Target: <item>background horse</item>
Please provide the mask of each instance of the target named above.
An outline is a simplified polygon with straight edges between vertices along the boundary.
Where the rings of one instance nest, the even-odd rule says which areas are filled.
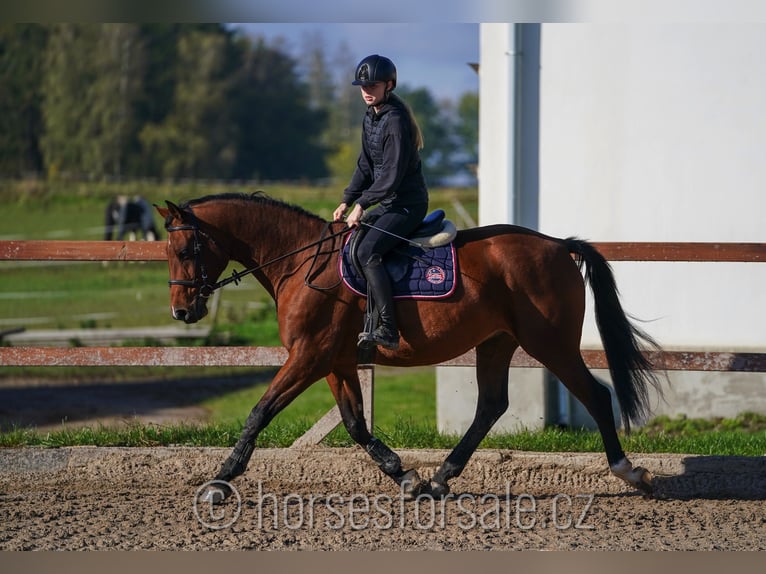
[[[395,307],[402,340],[398,351],[378,349],[374,362],[382,365],[409,366],[437,364],[475,349],[478,398],[473,423],[431,479],[423,481],[414,469],[403,470],[399,456],[368,431],[363,414],[362,396],[357,371],[357,336],[363,326],[364,300],[339,282],[337,260],[346,231],[344,223],[330,223],[302,209],[261,195],[222,194],[156,208],[165,219],[168,241],[171,313],[174,319],[193,324],[207,314],[207,300],[213,291],[232,280],[216,281],[232,259],[247,268],[275,300],[281,340],[289,356],[249,415],[240,438],[215,479],[228,482],[245,471],[259,434],[284,407],[313,383],[325,377],[350,435],[410,499],[419,495],[445,496],[449,491],[448,481],[461,473],[476,448],[508,406],[508,380],[511,358],[519,346],[550,370],[581,401],[598,425],[611,472],[634,487],[651,493],[652,479],[644,469],[632,466],[621,447],[612,413],[610,391],[588,371],[579,349],[585,308],[585,285],[581,268],[594,293],[596,317],[624,422],[647,415],[647,387],[659,382],[641,347],[648,345],[657,348],[656,343],[629,321],[620,304],[611,267],[590,243],[575,238],[557,239],[513,225],[497,225],[461,230],[455,239],[459,280],[453,296],[440,300],[399,300]],[[221,494],[209,491],[211,501]]]
[[[139,231],[144,239],[148,241],[159,239],[159,235],[154,220],[154,213],[151,206],[144,198],[137,196],[131,199],[124,196],[118,196],[110,201],[105,210],[105,231],[104,240],[109,241],[114,237],[116,227],[116,240],[122,240],[127,232],[131,240],[135,240]]]

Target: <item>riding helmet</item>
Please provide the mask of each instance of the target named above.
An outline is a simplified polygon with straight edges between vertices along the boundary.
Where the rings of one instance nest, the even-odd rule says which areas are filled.
[[[367,57],[360,61],[356,68],[355,79],[351,84],[366,86],[378,82],[384,82],[393,81],[393,87],[396,88],[397,73],[396,68],[392,61],[386,57],[375,54]]]

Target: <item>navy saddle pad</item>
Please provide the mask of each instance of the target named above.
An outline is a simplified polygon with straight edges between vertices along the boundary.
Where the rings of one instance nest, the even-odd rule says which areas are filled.
[[[385,256],[384,264],[391,278],[394,298],[435,299],[448,297],[453,294],[456,286],[457,269],[454,245],[451,241],[448,245],[434,248],[422,248],[404,243]],[[349,234],[339,259],[339,273],[346,287],[358,295],[366,297],[367,291],[367,283],[364,277],[357,273],[350,256],[350,241],[352,234]]]

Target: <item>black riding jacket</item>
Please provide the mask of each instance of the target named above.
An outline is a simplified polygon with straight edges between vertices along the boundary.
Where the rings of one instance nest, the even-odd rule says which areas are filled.
[[[396,98],[389,98],[377,114],[372,106],[368,107],[363,121],[362,138],[362,148],[357,162],[357,166],[348,187],[344,190],[343,202],[349,205],[356,201],[364,209],[378,203],[384,206],[397,205],[403,206],[428,203],[428,194],[419,153],[413,139],[411,122],[404,104]]]

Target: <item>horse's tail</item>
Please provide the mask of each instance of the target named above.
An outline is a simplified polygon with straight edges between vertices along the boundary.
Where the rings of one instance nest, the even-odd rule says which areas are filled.
[[[564,241],[570,253],[576,254],[579,259],[579,266],[584,269],[585,280],[590,284],[594,296],[596,321],[602,340],[614,387],[620,406],[623,422],[628,432],[630,428],[630,420],[639,421],[649,413],[648,383],[652,385],[660,392],[659,381],[653,363],[643,354],[642,349],[648,346],[655,350],[660,350],[660,346],[653,338],[633,324],[621,306],[619,294],[610,265],[592,244],[577,238],[568,238]]]

